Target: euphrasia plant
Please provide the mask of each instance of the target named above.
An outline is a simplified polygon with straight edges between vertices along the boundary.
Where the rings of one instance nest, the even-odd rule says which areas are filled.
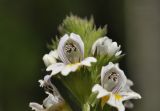
[[[106,27],[100,28],[97,29],[92,18],[89,20],[80,18],[72,15],[67,17],[60,26],[59,29],[60,36],[55,39],[57,40],[52,40],[53,44],[50,45],[51,51],[43,56],[43,60],[46,66],[46,70],[48,74],[45,76],[43,80],[39,80],[40,86],[44,88],[45,92],[48,96],[42,101],[44,102],[40,104],[32,102],[29,105],[33,110],[38,111],[111,111],[114,107],[119,111],[125,111],[125,107],[133,107],[133,105],[129,99],[139,99],[142,97],[138,94],[129,88],[133,85],[133,82],[127,78],[122,69],[120,69],[118,62],[123,55],[121,49],[120,51],[121,46],[114,42],[106,36]]]

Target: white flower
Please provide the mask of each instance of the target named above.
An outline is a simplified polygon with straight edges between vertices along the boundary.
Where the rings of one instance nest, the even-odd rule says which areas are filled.
[[[51,80],[51,76],[48,75],[44,77],[44,80],[39,80],[40,83],[40,87],[44,87],[46,91],[46,94],[49,96],[47,97],[43,100],[43,104],[41,105],[37,103],[33,102],[32,102],[28,105],[33,109],[31,110],[40,111],[49,111],[55,109],[64,103],[64,100],[58,91],[56,87],[52,84],[50,78]]]
[[[97,84],[93,86],[92,92],[98,93],[97,97],[98,99],[101,98],[101,106],[103,107],[105,103],[106,103],[112,106],[117,108],[118,110],[119,111],[125,111],[125,108],[122,102],[131,99],[140,99],[141,97],[138,93],[134,92],[128,87],[130,85],[126,85],[127,83],[127,79],[123,71],[119,68],[118,64],[114,64],[110,62],[107,66],[103,67],[102,66],[101,75],[101,85]]]
[[[121,48],[120,44],[118,47],[117,42],[112,42],[112,40],[107,37],[101,37],[103,38],[98,38],[100,39],[96,40],[92,47],[92,54],[95,55],[107,55],[111,57],[111,56],[116,55],[114,56],[118,56],[123,52],[121,51],[120,50],[120,46]]]
[[[45,64],[47,68],[48,66],[57,62],[56,59],[58,59],[58,55],[57,50],[53,50],[55,51],[50,51],[49,54],[45,54],[43,57],[44,64]]]
[[[84,59],[84,45],[83,41],[82,41],[80,36],[73,33],[71,33],[70,36],[67,34],[64,35],[60,40],[58,47],[58,55],[60,59],[62,62],[57,63],[53,64],[46,68],[48,69],[45,70],[50,71],[52,71],[51,75],[54,75],[60,72],[61,72],[61,74],[65,76],[69,74],[71,72],[75,72],[79,67],[84,65],[87,66],[91,66],[91,62],[96,62],[97,60],[93,57],[88,57]]]

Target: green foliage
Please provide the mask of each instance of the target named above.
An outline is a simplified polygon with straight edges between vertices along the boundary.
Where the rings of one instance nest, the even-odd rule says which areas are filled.
[[[91,92],[92,84],[93,86],[92,81],[93,80],[89,78],[92,78],[89,76],[91,76],[87,69],[85,68],[81,68],[80,70],[73,73],[71,73],[67,76],[66,77],[62,76],[61,75],[61,80],[66,86],[70,90],[81,105],[81,106],[87,101],[89,96],[90,96]]]
[[[52,50],[57,49],[57,48],[59,41],[58,36],[56,36],[55,39],[53,39],[51,40],[52,44],[47,44],[48,49]]]

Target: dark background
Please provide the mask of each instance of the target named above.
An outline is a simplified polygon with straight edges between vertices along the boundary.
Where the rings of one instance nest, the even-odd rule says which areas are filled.
[[[46,44],[51,42],[51,38],[58,34],[57,29],[58,25],[61,24],[64,18],[71,13],[75,14],[81,17],[89,17],[93,15],[97,26],[102,26],[106,24],[108,25],[108,36],[122,45],[123,52],[127,55],[121,62],[121,67],[126,73],[126,75],[134,81],[135,85],[134,89],[142,95],[142,100],[134,101],[136,107],[132,110],[139,111],[158,111],[160,110],[158,106],[160,97],[159,94],[160,89],[159,86],[160,77],[159,70],[159,60],[160,54],[159,50],[160,44],[159,45],[160,37],[160,18],[159,9],[160,9],[158,0],[136,0],[132,1],[126,0],[100,0],[96,1],[90,0],[0,0],[0,111],[28,111],[32,110],[28,107],[29,101],[34,101],[41,102],[45,96],[42,89],[38,85],[38,79],[43,78],[45,68],[43,64],[42,57],[44,54],[50,52],[47,49]]]

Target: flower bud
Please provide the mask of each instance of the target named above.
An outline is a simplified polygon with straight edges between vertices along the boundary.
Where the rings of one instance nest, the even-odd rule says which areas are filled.
[[[45,63],[46,67],[57,62],[56,60],[58,57],[58,55],[57,50],[53,50],[55,51],[50,51],[49,54],[45,54],[43,57],[44,65]]]
[[[120,47],[122,47],[120,45],[118,46],[117,42],[112,42],[112,40],[107,37],[102,37],[104,38],[98,38],[100,39],[96,40],[92,47],[92,54],[95,55],[106,55],[111,56],[109,57],[116,55],[114,56],[119,56],[120,55],[122,51],[120,51]]]

